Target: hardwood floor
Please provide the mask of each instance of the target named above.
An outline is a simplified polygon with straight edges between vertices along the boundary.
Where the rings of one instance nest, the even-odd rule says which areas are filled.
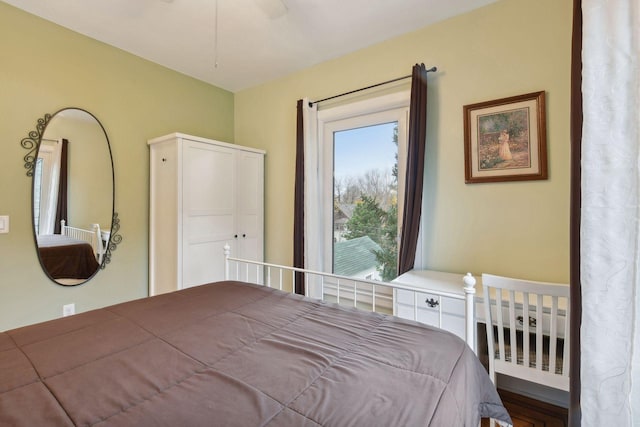
[[[511,417],[515,427],[568,427],[568,413],[567,409],[536,400],[503,390],[498,390],[503,402]],[[482,420],[481,427],[489,427],[489,421],[487,420]]]

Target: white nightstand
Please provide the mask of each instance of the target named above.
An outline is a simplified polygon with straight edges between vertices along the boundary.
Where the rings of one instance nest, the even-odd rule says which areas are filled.
[[[465,310],[463,274],[443,272],[428,270],[412,270],[396,278],[392,282],[424,289],[424,292],[415,292],[399,289],[394,290],[394,315],[403,318],[414,320],[447,330],[465,340]],[[482,290],[481,285],[481,278],[474,276],[476,280],[476,316],[482,310],[481,301]],[[430,291],[442,292],[454,295],[461,297],[459,298],[436,295]]]

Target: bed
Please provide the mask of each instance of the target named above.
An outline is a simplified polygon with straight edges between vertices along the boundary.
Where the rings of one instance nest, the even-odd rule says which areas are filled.
[[[99,267],[104,250],[99,226],[94,224],[93,230],[89,230],[67,226],[62,220],[61,234],[43,235],[37,235],[37,243],[41,264],[53,279],[89,279]]]
[[[96,425],[103,426],[423,426],[478,426],[481,416],[512,423],[491,381],[470,347],[461,339],[443,330],[376,312],[366,312],[256,284],[227,280],[117,305],[0,333],[0,425],[23,426],[45,425],[50,426]]]

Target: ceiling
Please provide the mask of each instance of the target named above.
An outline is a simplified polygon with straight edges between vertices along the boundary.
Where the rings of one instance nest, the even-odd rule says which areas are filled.
[[[233,92],[254,86],[286,75],[313,65],[357,50],[488,4],[497,0],[53,0],[1,0],[7,3],[65,27],[174,70]]]

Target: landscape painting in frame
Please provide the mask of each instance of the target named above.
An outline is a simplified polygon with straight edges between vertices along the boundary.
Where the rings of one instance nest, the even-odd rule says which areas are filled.
[[[533,180],[547,179],[546,130],[545,91],[527,94],[464,106],[465,182],[470,183]]]

